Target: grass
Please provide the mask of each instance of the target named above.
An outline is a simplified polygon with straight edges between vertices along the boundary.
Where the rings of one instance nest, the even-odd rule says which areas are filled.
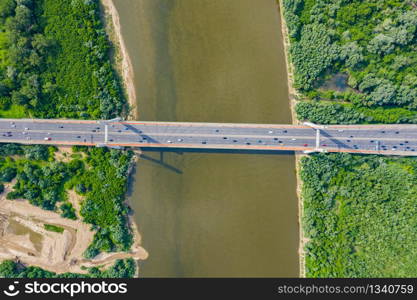
[[[64,228],[57,226],[49,224],[44,224],[44,228],[49,231],[60,233],[63,233],[64,229]]]
[[[0,110],[0,118],[18,118],[16,119],[24,118],[28,117],[28,115],[25,108],[23,106],[12,104],[8,110]]]

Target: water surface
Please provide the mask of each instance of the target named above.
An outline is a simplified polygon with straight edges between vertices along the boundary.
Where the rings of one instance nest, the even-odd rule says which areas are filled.
[[[141,275],[170,277],[193,276],[298,276],[298,235],[295,167],[293,155],[274,155],[203,153],[164,153],[146,152],[144,158],[138,163],[132,187],[131,201],[143,239],[143,245],[149,251],[150,257],[141,264]],[[134,67],[140,120],[266,123],[291,123],[290,116],[285,66],[278,7],[275,0],[115,0],[122,23],[122,30]]]

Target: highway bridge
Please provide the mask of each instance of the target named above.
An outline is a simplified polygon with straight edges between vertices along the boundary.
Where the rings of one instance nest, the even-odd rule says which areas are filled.
[[[373,154],[417,156],[417,125],[339,125],[323,126],[307,123],[300,125],[254,124],[210,123],[122,121],[118,119],[104,121],[86,120],[10,119],[0,119],[0,142],[7,143],[65,145],[79,145],[118,148],[122,147],[192,149],[288,151],[302,151],[306,153],[319,152],[343,152]]]

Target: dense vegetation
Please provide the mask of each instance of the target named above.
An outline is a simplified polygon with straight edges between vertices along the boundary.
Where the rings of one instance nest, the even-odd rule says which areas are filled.
[[[317,102],[315,101],[300,101],[296,106],[296,113],[300,120],[308,120],[320,124],[344,124],[373,123],[385,123],[389,124],[404,123],[417,123],[417,111],[413,111],[399,107],[379,107],[375,108],[363,107],[356,107],[350,103],[338,103],[326,101]]]
[[[114,265],[106,270],[102,271],[95,267],[88,269],[88,274],[67,273],[59,274],[41,269],[41,268],[32,266],[28,267],[25,266],[12,261],[5,261],[0,264],[0,278],[132,278],[135,274],[136,269],[134,259],[126,259],[124,260],[116,260]]]
[[[85,199],[82,203],[81,214],[85,222],[92,224],[97,231],[93,242],[87,250],[85,254],[86,258],[91,258],[97,255],[101,251],[127,251],[130,247],[132,243],[132,236],[128,228],[127,221],[128,210],[124,203],[124,197],[127,185],[127,174],[130,162],[133,154],[129,151],[125,152],[103,148],[98,148],[74,147],[74,150],[81,150],[88,154],[86,161],[90,168],[84,171],[81,176],[75,178],[72,183],[78,194],[85,195]]]
[[[385,158],[374,156],[362,156],[346,154],[320,154],[303,158],[301,176],[303,181],[304,215],[303,224],[306,237],[312,239],[307,243],[306,272],[307,277],[417,277],[417,268],[415,262],[417,258],[417,207],[416,203],[417,185],[417,160],[407,158]]]
[[[109,43],[99,16],[99,0],[74,0],[70,1],[52,0],[0,0],[0,115],[22,117],[22,113],[45,118],[61,117],[76,118],[109,118],[120,114],[125,106],[125,102],[119,81],[111,65],[109,58]]]
[[[13,190],[6,195],[9,200],[21,198],[28,199],[30,203],[48,210],[60,211],[63,217],[76,219],[75,210],[67,200],[67,189],[74,189],[79,194],[85,196],[85,200],[82,202],[81,215],[84,221],[91,224],[97,232],[94,241],[87,250],[85,254],[87,258],[92,258],[102,251],[125,251],[129,249],[132,243],[132,236],[128,228],[127,220],[128,208],[123,204],[127,183],[127,173],[132,156],[132,152],[128,151],[109,150],[105,148],[73,147],[75,152],[69,162],[59,162],[54,159],[55,148],[46,146],[24,146],[13,144],[0,144],[0,182],[9,182],[16,177],[16,182],[13,186]],[[76,151],[83,151],[84,157]],[[57,203],[61,203],[58,210]]]
[[[299,119],[324,124],[390,123],[417,123],[417,2],[412,0],[282,0],[291,42],[290,56],[295,68],[295,86],[303,98],[296,104],[296,112]],[[417,160],[413,158],[396,158],[342,154],[318,154],[301,159],[301,178],[303,182],[302,196],[304,200],[303,230],[308,240],[306,247],[306,276],[312,277],[417,277],[417,269],[414,262],[417,258],[416,233],[415,229],[417,224],[416,212]],[[343,78],[343,83],[337,82],[336,78]]]
[[[119,78],[113,69],[110,58],[110,44],[100,17],[99,0],[0,0],[0,117],[80,118],[105,119],[120,115],[127,111],[126,103]],[[10,144],[0,146],[0,185],[4,189],[3,183],[17,178],[12,191],[7,194],[8,199],[26,198],[31,204],[50,210],[60,212],[63,217],[76,219],[76,211],[67,200],[67,189],[74,189],[79,194],[85,196],[80,214],[85,222],[90,223],[97,233],[92,244],[85,252],[86,258],[92,258],[102,251],[126,251],[131,247],[132,237],[127,222],[127,208],[123,201],[126,188],[128,167],[132,156],[132,152],[103,149],[92,149],[82,148],[83,155],[77,154],[67,163],[55,161],[54,156],[55,148],[40,146],[22,146]]]
[[[362,107],[401,107],[416,111],[417,107],[417,11],[415,1],[393,0],[374,1],[370,0],[283,0],[291,42],[291,56],[295,69],[295,87],[310,98],[349,102],[353,105],[348,111],[344,110],[340,119],[355,119]],[[347,90],[339,91],[337,97],[323,89],[323,83],[336,74],[348,74],[348,79],[346,83]],[[392,110],[384,110],[385,117],[382,121],[390,122]],[[321,119],[327,119],[325,114]]]
[[[48,210],[57,210],[56,204],[59,202],[73,210],[72,206],[67,200],[64,185],[70,178],[79,175],[82,171],[82,162],[78,160],[74,160],[69,163],[55,162],[54,157],[55,147],[35,145],[33,146],[25,146],[14,144],[0,144],[0,182],[10,182],[16,177],[16,182],[13,186],[13,190],[6,195],[7,199],[12,199],[23,198],[28,199],[30,203]],[[76,215],[66,213],[65,217],[74,219]]]

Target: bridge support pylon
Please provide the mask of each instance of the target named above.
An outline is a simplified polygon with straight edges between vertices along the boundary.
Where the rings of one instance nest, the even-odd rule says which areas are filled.
[[[118,117],[108,120],[102,120],[97,122],[99,123],[103,123],[104,125],[105,134],[104,135],[104,143],[102,144],[97,144],[97,147],[106,147],[108,142],[108,136],[109,124],[122,121],[122,118]],[[121,149],[121,147],[114,146],[110,146],[110,148],[119,149]]]
[[[302,152],[305,154],[320,153],[325,153],[329,152],[325,149],[319,148],[320,149],[306,150]]]
[[[316,129],[316,149],[319,149],[320,147],[320,129]]]
[[[108,140],[108,125],[106,122],[105,127],[105,136],[104,143],[107,144]]]
[[[316,136],[315,149],[313,150],[308,150],[303,152],[307,154],[318,152],[319,152],[323,153],[328,151],[320,148],[320,130],[322,129],[326,129],[327,127],[328,126],[315,124],[311,122],[304,122],[303,125],[308,126],[315,130],[316,132]]]
[[[315,123],[309,122],[303,122],[303,125],[308,126],[314,129],[324,129],[328,128],[327,126],[323,125],[313,124]]]

